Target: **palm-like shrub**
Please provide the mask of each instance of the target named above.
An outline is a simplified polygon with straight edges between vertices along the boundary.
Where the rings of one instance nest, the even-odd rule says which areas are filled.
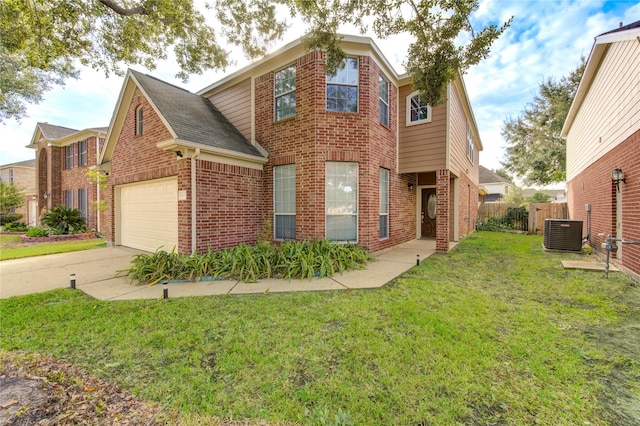
[[[82,212],[77,209],[73,209],[64,205],[60,205],[53,208],[42,219],[42,224],[49,227],[57,234],[69,234],[83,232],[86,228],[86,219],[82,216]]]

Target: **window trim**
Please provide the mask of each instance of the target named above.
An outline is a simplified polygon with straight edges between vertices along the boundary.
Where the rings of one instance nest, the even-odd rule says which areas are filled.
[[[470,163],[475,164],[475,139],[473,135],[472,129],[470,124],[468,122],[467,129],[467,158],[472,162]]]
[[[144,118],[143,109],[143,105],[140,105],[136,107],[135,112],[135,127],[134,134],[135,136],[139,136],[143,134],[143,126]]]
[[[64,170],[70,170],[74,168],[74,150],[75,152],[74,145],[76,144],[72,144],[65,146],[65,157]]]
[[[419,91],[414,91],[407,96],[406,101],[406,126],[412,126],[432,122],[432,114],[433,110],[431,105],[427,104],[427,118],[425,119],[413,121],[411,119],[411,102],[413,98],[419,95]]]
[[[85,219],[88,219],[88,192],[86,188],[79,188],[77,191],[77,205],[78,203],[77,209],[81,211],[82,215]],[[80,196],[82,192],[83,196]]]
[[[382,235],[380,231],[380,224],[379,227],[379,236],[380,240],[385,240],[390,238],[390,174],[390,170],[384,167],[380,167],[380,177],[379,182],[380,186],[379,191],[379,219],[386,215],[386,235]],[[386,191],[386,212],[383,211],[382,199],[383,191]],[[386,187],[383,187],[383,182],[382,178],[386,171]]]
[[[74,208],[74,197],[73,190],[65,190],[64,193],[64,205],[72,209]]]
[[[294,162],[290,164],[277,165],[273,167],[273,239],[277,241],[283,241],[288,239],[285,237],[278,237],[276,233],[277,231],[276,227],[277,219],[276,221],[277,216],[294,216],[294,234],[292,240],[296,239],[295,227],[297,224],[296,199],[297,201],[296,180],[296,166]],[[276,196],[277,192],[276,183],[276,169],[282,167],[293,167],[294,198],[294,213],[278,213],[276,206]]]
[[[14,182],[14,171],[13,169],[9,169],[9,184],[13,184]]]
[[[390,127],[390,104],[389,100],[390,96],[390,83],[381,73],[379,76],[379,93],[380,119],[380,123],[387,127]],[[386,105],[386,123],[382,121],[382,104]],[[383,99],[382,92],[383,82],[386,86],[386,100]]]
[[[343,67],[346,67],[347,61],[349,59],[355,59],[357,66],[357,81],[355,84],[351,83],[334,82],[329,80],[330,77],[336,77],[325,73],[325,109],[327,112],[346,113],[358,113],[360,109],[359,108],[359,97],[360,75],[360,58],[356,56],[347,56],[344,63]],[[328,97],[327,95],[329,85],[336,86],[356,87],[356,100],[355,111],[340,111],[328,108]]]
[[[296,116],[297,112],[297,104],[294,105],[294,110],[293,114],[278,118],[277,107],[277,99],[291,94],[293,93],[295,101],[297,102],[297,80],[294,79],[294,84],[293,89],[280,93],[276,93],[276,75],[281,72],[288,69],[293,68],[295,77],[297,78],[297,67],[295,63],[293,63],[274,72],[273,85],[274,83],[274,121],[277,122]]]
[[[87,166],[88,162],[88,142],[86,138],[85,140],[81,141],[78,142],[78,167]],[[84,159],[83,156],[83,151],[84,153]],[[82,150],[83,148],[84,146],[84,151]]]
[[[359,240],[359,198],[360,194],[359,187],[359,162],[351,161],[325,161],[325,185],[324,183],[325,190],[325,238],[330,241],[341,244],[351,244],[349,243],[357,244]],[[355,213],[341,214],[328,214],[328,202],[327,179],[328,174],[327,171],[328,165],[332,163],[346,163],[355,165],[356,171],[356,184],[355,182],[356,190],[355,209]],[[327,220],[328,216],[355,216],[356,219],[355,224],[355,240],[330,240],[328,237],[328,231]]]

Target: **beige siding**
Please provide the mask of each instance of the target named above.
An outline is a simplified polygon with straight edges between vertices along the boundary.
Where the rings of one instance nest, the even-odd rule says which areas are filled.
[[[571,180],[602,156],[618,145],[640,128],[640,43],[635,40],[620,42],[614,42],[606,53],[572,125],[567,137],[567,180]]]
[[[407,98],[413,91],[410,85],[400,87],[399,106],[399,173],[406,173],[438,170],[446,168],[446,103],[432,109],[432,122],[408,126],[406,124],[407,111],[406,102]]]
[[[467,154],[467,132],[469,120],[466,115],[455,85],[452,84],[450,88],[450,120],[449,124],[450,128],[450,149],[449,168],[452,173],[458,177],[465,173],[476,185],[478,182],[478,150],[477,145],[474,150],[474,160],[472,164]]]
[[[7,168],[0,170],[0,179],[8,185],[10,182],[11,169],[13,172],[13,182],[15,186],[21,188],[23,192],[28,194],[35,193],[35,168],[15,167],[7,167]]]
[[[242,134],[251,142],[251,79],[249,78],[227,89],[213,95],[209,99]]]

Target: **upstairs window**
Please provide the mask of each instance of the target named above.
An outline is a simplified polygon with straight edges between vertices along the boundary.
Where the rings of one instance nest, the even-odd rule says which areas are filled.
[[[431,121],[432,117],[431,111],[431,107],[426,101],[422,99],[418,92],[413,92],[407,99],[407,126],[417,124],[425,123]]]
[[[386,126],[389,126],[389,84],[381,75],[379,78],[379,88],[380,118],[380,123]]]
[[[65,147],[65,169],[72,169],[74,165],[74,144]]]
[[[14,183],[14,171],[15,170],[11,169],[9,171],[9,183],[12,184]]]
[[[143,131],[143,107],[139,105],[136,109],[135,124],[135,135],[142,135]]]
[[[274,74],[274,86],[275,108],[275,122],[286,118],[291,117],[296,115],[296,65],[292,65]]]
[[[347,57],[342,67],[337,70],[335,75],[326,75],[326,107],[328,111],[343,112],[357,112],[358,106],[358,83],[359,79],[358,62],[357,58]]]
[[[87,164],[87,140],[82,141],[78,142],[78,146],[79,156],[78,158],[79,164],[77,165],[82,166],[86,166]]]
[[[470,125],[468,125],[467,134],[467,155],[472,164],[474,164],[475,148],[475,143],[472,131]]]

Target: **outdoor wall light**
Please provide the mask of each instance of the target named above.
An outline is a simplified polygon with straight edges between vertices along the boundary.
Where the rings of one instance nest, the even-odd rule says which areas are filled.
[[[50,197],[50,193],[45,192],[43,195],[44,199],[48,199]]]
[[[413,190],[414,186],[414,184],[410,182],[409,181],[408,186],[409,191]]]
[[[619,183],[621,182],[626,183],[626,180],[623,172],[620,168],[616,167],[611,173],[611,177],[613,182],[616,184],[616,187],[619,191]]]
[[[177,158],[183,158],[183,155],[181,151],[176,151]]]

